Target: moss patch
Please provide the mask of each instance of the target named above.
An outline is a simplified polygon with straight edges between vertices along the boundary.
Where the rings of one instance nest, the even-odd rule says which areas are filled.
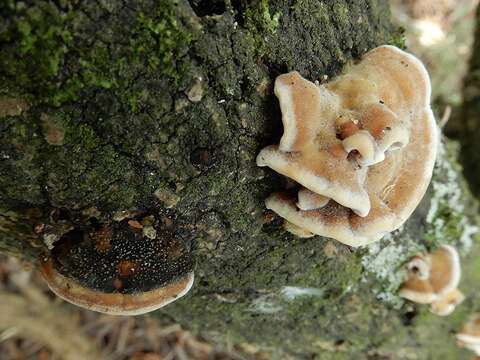
[[[140,95],[134,91],[129,91],[132,71],[145,67],[147,71],[166,76],[178,82],[180,74],[184,72],[180,60],[184,55],[193,36],[183,28],[177,15],[178,1],[162,1],[147,13],[139,11],[131,26],[125,21],[111,17],[94,25],[91,18],[84,13],[79,12],[69,5],[61,9],[49,1],[37,1],[33,7],[20,2],[10,2],[3,5],[0,32],[0,78],[4,83],[4,87],[26,95],[28,99],[37,103],[42,102],[57,106],[77,99],[82,90],[98,87],[106,89],[115,88],[136,111]],[[118,26],[119,34],[129,41],[119,46],[100,39],[91,42],[89,25],[101,32],[108,26]]]
[[[2,3],[0,35],[0,78],[7,89],[14,89],[19,92],[28,94],[30,99],[47,98],[56,94],[58,84],[57,80],[67,52],[72,43],[73,37],[68,24],[74,16],[74,11],[62,12],[49,2],[39,1],[32,7],[28,7],[22,2],[7,1]]]

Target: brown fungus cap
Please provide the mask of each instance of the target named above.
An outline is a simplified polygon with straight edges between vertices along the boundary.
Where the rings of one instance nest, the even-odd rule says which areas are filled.
[[[368,196],[363,186],[364,177],[361,171],[355,171],[355,165],[347,159],[347,153],[341,145],[341,141],[336,138],[335,120],[339,111],[339,98],[332,93],[302,78],[298,72],[292,72],[278,77],[275,82],[275,93],[279,99],[284,127],[284,134],[280,141],[280,145],[269,146],[262,150],[257,158],[257,165],[262,166],[268,166],[274,170],[296,181],[308,189],[320,195],[333,199],[343,205],[352,209],[363,216],[367,214],[370,206]]]
[[[443,245],[429,254],[418,255],[411,259],[407,265],[408,277],[401,287],[398,295],[414,302],[424,304],[430,304],[432,313],[442,316],[449,315],[464,298],[463,294],[457,289],[461,275],[460,261],[456,249],[448,245]]]
[[[189,244],[182,240],[178,240],[173,233],[168,232],[162,228],[159,221],[152,216],[144,217],[140,216],[134,219],[127,219],[102,226],[96,224],[87,228],[77,228],[65,234],[54,246],[49,255],[43,257],[41,263],[41,272],[49,287],[56,295],[76,305],[99,312],[117,315],[136,315],[155,310],[172,302],[186,294],[194,282],[193,260]],[[150,231],[147,236],[143,230],[147,227],[156,231]]]
[[[456,335],[457,342],[458,346],[468,349],[474,352],[478,356],[480,356],[480,315],[477,314],[466,324],[463,327]]]
[[[430,310],[431,312],[440,316],[447,316],[451,314],[455,310],[456,306],[463,302],[465,298],[462,292],[457,289],[455,289],[438,298],[440,299],[431,303]]]
[[[42,263],[42,274],[48,285],[51,291],[61,298],[73,304],[90,310],[113,315],[139,315],[156,310],[172,302],[185,295],[190,289],[193,284],[194,278],[193,272],[162,287],[144,292],[126,294],[119,292],[107,293],[87,288],[72,280],[65,277],[55,269],[51,259],[46,259]]]
[[[267,208],[272,210],[289,222],[306,231],[315,234],[333,238],[351,246],[359,246],[377,240],[392,228],[395,218],[379,204],[373,203],[374,205],[367,216],[363,218],[352,213],[350,209],[344,207],[333,201],[328,202],[328,204],[321,208],[307,211],[299,210],[296,205],[296,198],[286,193],[273,193],[266,199],[265,203]],[[367,222],[368,226],[364,226]]]
[[[423,64],[415,57],[397,48],[390,46],[382,46],[368,52],[358,64],[353,65],[341,76],[329,83],[319,86],[303,78],[296,72],[280,75],[275,82],[275,92],[280,102],[284,132],[279,145],[271,145],[262,150],[257,158],[257,165],[268,167],[294,180],[312,192],[332,200],[323,208],[303,210],[297,206],[295,196],[274,194],[266,200],[267,207],[293,224],[314,234],[331,237],[351,246],[365,245],[400,227],[416,208],[425,193],[430,181],[436,156],[438,140],[437,128],[430,106],[430,81]]]
[[[284,229],[298,237],[303,238],[309,238],[315,236],[314,234],[287,221],[285,221],[284,224]]]

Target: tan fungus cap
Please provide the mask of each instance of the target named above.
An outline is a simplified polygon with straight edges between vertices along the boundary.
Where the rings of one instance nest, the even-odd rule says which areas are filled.
[[[456,334],[457,342],[458,346],[466,348],[474,352],[478,356],[480,356],[480,315],[475,315],[461,330],[460,332]]]
[[[460,261],[456,249],[448,245],[443,245],[434,251],[428,254],[418,255],[411,259],[407,265],[408,273],[408,278],[402,285],[398,295],[414,302],[424,304],[431,304],[431,311],[441,316],[449,315],[453,311],[456,306],[464,300],[464,295],[457,289],[461,275]]]
[[[279,145],[268,146],[259,153],[257,160],[258,166],[266,166],[294,180],[312,192],[332,200],[322,207],[313,209],[305,204],[300,195],[298,201],[290,196],[274,194],[266,200],[267,207],[297,226],[315,234],[331,237],[351,246],[365,245],[400,227],[412,213],[424,195],[430,181],[436,156],[438,140],[438,131],[430,106],[430,81],[423,64],[415,57],[397,48],[390,46],[381,46],[367,53],[358,64],[351,66],[345,74],[325,85],[318,86],[304,79],[296,72],[280,75],[275,82],[275,93],[279,99],[284,127],[284,132]]]

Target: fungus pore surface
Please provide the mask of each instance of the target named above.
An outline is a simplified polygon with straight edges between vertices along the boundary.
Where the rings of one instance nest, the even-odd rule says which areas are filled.
[[[293,225],[309,233],[330,237],[352,246],[365,245],[400,227],[412,213],[423,197],[430,181],[436,156],[438,139],[437,128],[430,106],[430,81],[426,69],[417,58],[393,46],[381,46],[370,51],[356,64],[349,66],[343,75],[324,85],[319,85],[306,80],[296,71],[278,76],[275,82],[275,93],[279,100],[284,131],[279,145],[271,145],[261,150],[257,158],[257,166],[267,166],[299,183],[298,193],[275,193],[266,198],[266,206],[291,223],[287,229],[294,229]]]
[[[163,228],[154,216],[137,216],[137,218],[115,221],[107,225],[95,224],[86,228],[75,228],[65,234],[55,243],[49,255],[42,258],[42,274],[51,290],[59,296],[74,304],[88,309],[105,313],[121,315],[137,315],[157,309],[173,301],[186,294],[193,284],[193,260],[189,245]]]

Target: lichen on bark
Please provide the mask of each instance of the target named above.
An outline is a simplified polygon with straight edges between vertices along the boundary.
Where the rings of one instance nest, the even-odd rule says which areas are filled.
[[[267,349],[274,358],[305,357],[318,353],[323,358],[351,358],[397,354],[402,343],[423,354],[433,353],[435,347],[464,356],[451,340],[436,344],[424,338],[411,345],[411,333],[426,332],[448,339],[425,309],[405,305],[395,294],[402,262],[419,250],[432,248],[444,241],[457,245],[466,221],[452,203],[439,201],[431,221],[426,221],[436,190],[434,185],[417,211],[402,229],[371,248],[356,250],[324,238],[299,239],[282,231],[281,220],[264,210],[263,199],[271,192],[282,187],[282,180],[271,171],[256,168],[254,160],[261,147],[278,141],[282,131],[280,111],[272,91],[272,82],[278,74],[296,69],[311,81],[337,75],[344,65],[377,45],[388,43],[403,47],[402,34],[390,23],[388,2],[383,0],[301,1],[118,1],[101,0],[89,2],[27,2],[22,6],[10,1],[0,14],[0,60],[8,63],[0,65],[1,95],[29,102],[29,108],[18,114],[6,113],[0,120],[0,233],[0,247],[35,263],[39,253],[49,253],[48,247],[73,228],[83,228],[112,223],[138,211],[155,214],[159,226],[191,246],[196,259],[196,281],[190,295],[154,314],[166,321],[177,321],[209,338]],[[442,164],[454,164],[453,152],[448,149],[434,176],[443,178]],[[462,190],[457,202],[473,211],[467,192]],[[36,59],[28,69],[17,54]],[[465,309],[476,307],[471,290]],[[453,327],[466,317],[466,310],[456,315]],[[18,83],[12,80],[23,67],[26,72]],[[442,196],[453,194],[451,187]]]

